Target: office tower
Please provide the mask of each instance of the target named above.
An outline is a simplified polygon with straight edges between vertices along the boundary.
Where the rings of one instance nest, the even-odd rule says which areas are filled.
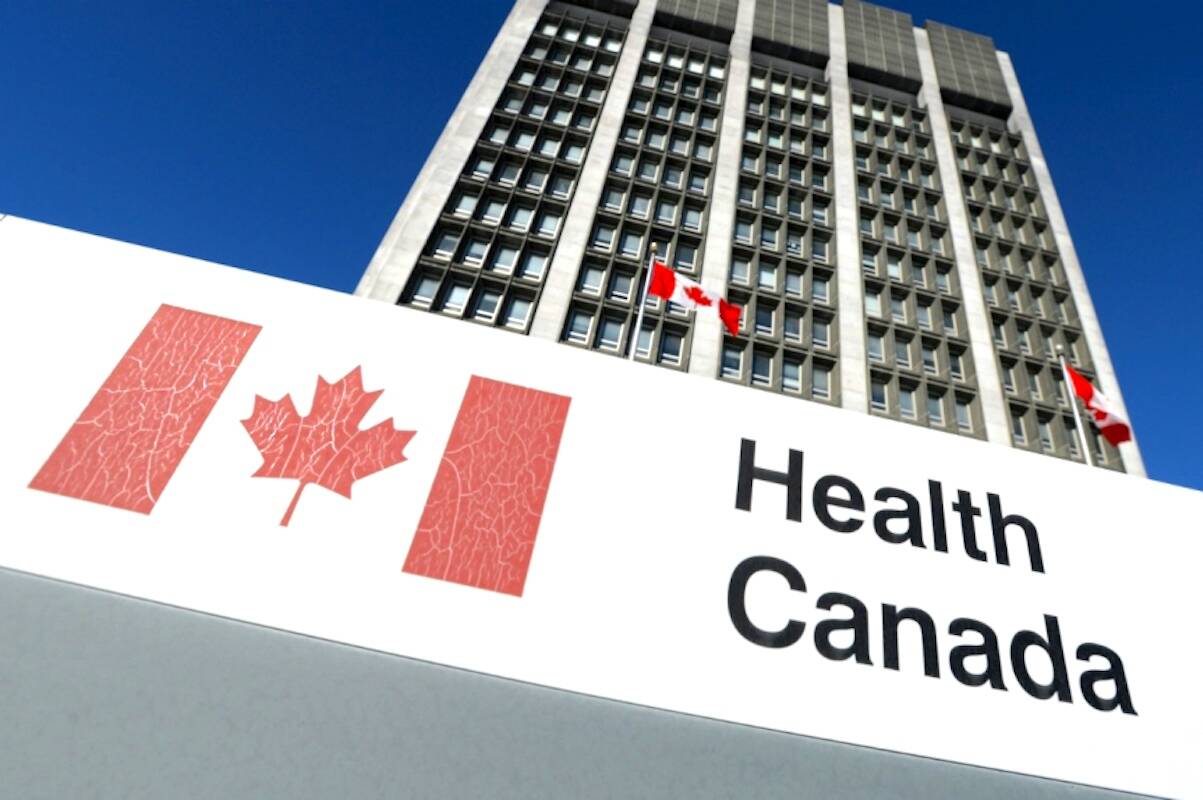
[[[1010,59],[989,38],[930,21],[917,28],[909,15],[855,0],[644,0],[640,2],[517,0],[359,284],[358,294],[611,355],[634,353],[638,361],[1067,459],[1084,460],[1057,357],[1058,350],[1123,407],[1119,388],[1061,209]],[[641,331],[633,331],[643,267],[651,244],[669,265],[745,307],[740,334],[727,335],[716,320],[649,300]],[[1097,465],[1144,475],[1136,443],[1115,450],[1091,430]]]

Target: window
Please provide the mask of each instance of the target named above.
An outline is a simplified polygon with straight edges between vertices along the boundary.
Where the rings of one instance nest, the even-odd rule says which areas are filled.
[[[456,234],[451,232],[443,232],[435,243],[434,250],[435,255],[444,259],[450,258],[453,254],[459,239]]]
[[[801,335],[802,315],[800,311],[786,310],[784,317],[784,337],[789,340],[794,341],[801,341],[802,333]]]
[[[1064,423],[1066,430],[1067,443],[1070,454],[1075,458],[1080,457],[1080,452],[1079,441],[1076,426],[1072,420],[1066,419]]]
[[[1011,426],[1012,437],[1015,443],[1021,445],[1026,444],[1026,433],[1022,414],[1012,409]]]
[[[1042,395],[1039,375],[1035,372],[1028,370],[1027,373],[1028,383],[1028,387],[1030,395],[1033,399],[1040,399]]]
[[[816,318],[812,318],[812,345],[817,348],[827,348],[829,345],[829,322],[825,320],[821,320]]]
[[[660,346],[660,359],[663,363],[674,364],[680,364],[683,342],[683,336],[666,330],[662,332]]]
[[[942,267],[938,267],[936,273],[936,285],[939,290],[946,293],[951,292],[949,269]]]
[[[513,297],[510,301],[504,316],[504,325],[510,328],[521,329],[525,328],[531,307],[531,300],[521,297]]]
[[[537,119],[541,119],[545,116],[548,106],[547,101],[541,97],[537,97],[532,100],[527,109],[527,115]],[[507,100],[506,110],[514,112],[518,111],[521,105],[520,98],[514,96]]]
[[[580,310],[574,310],[570,315],[566,334],[566,338],[570,341],[580,343],[584,343],[588,342],[592,320],[592,316],[587,312]]]
[[[640,254],[642,243],[642,234],[632,231],[625,231],[621,236],[619,252],[623,255],[630,257],[636,257]]]
[[[576,142],[570,142],[565,147],[561,155],[562,158],[569,163],[578,164],[583,160],[584,152],[584,146]]]
[[[949,334],[955,335],[957,331],[955,312],[945,307],[942,312],[942,322],[944,331]]]
[[[608,297],[615,300],[626,302],[630,300],[634,281],[633,275],[620,271],[615,271],[611,279],[610,286],[608,292]]]
[[[902,417],[912,419],[916,417],[915,406],[915,394],[914,389],[907,387],[901,387],[899,391],[899,409]]]
[[[474,160],[471,170],[472,174],[477,177],[483,177],[487,178],[491,173],[495,164],[495,160],[487,156],[479,156]]]
[[[688,229],[695,230],[700,230],[702,221],[702,209],[694,206],[687,205],[684,210],[682,221],[682,226]]]
[[[736,378],[740,378],[742,374],[742,350],[735,346],[727,345],[723,347],[721,367],[721,373],[723,377]]]
[[[511,212],[509,222],[509,227],[518,230],[523,231],[527,230],[533,217],[534,211],[532,207],[521,205],[516,205]]]
[[[499,221],[505,209],[506,205],[504,201],[494,198],[490,198],[483,204],[480,215],[481,219],[486,222],[495,224]]]
[[[811,252],[812,258],[816,261],[824,263],[828,261],[828,241],[824,238],[815,235],[812,240],[812,245]]]
[[[454,283],[449,287],[443,301],[442,311],[458,314],[462,311],[468,300],[470,292],[470,287],[466,284],[458,283]]]
[[[529,280],[541,280],[547,261],[547,255],[540,251],[532,251],[527,252],[520,269],[519,276]]]
[[[547,171],[537,167],[533,167],[527,171],[526,179],[523,184],[523,188],[529,191],[537,193],[542,191],[546,183],[548,175]]]
[[[477,238],[473,238],[468,243],[463,252],[463,261],[470,264],[478,264],[483,262],[488,248],[488,240]]]
[[[462,216],[470,216],[474,210],[478,197],[476,193],[462,192],[457,196],[454,207],[453,213]]]
[[[604,192],[602,198],[602,204],[605,209],[612,211],[620,211],[623,204],[624,194],[620,189],[613,187],[608,187]]]
[[[517,261],[519,251],[517,246],[508,244],[499,244],[495,246],[491,267],[493,271],[505,274],[511,273]]]
[[[1042,449],[1047,452],[1051,452],[1054,450],[1053,439],[1051,428],[1047,420],[1038,419],[1038,432]]]
[[[688,189],[693,192],[704,193],[706,189],[707,181],[707,175],[703,171],[695,169],[691,171],[689,176]]]
[[[676,265],[688,271],[692,271],[696,262],[697,246],[683,242],[679,242],[676,249],[675,260]]]
[[[658,168],[658,164],[654,161],[650,159],[642,159],[639,164],[638,171],[638,177],[650,181],[655,181],[657,176]]]
[[[735,237],[736,241],[748,244],[752,243],[752,224],[745,220],[737,219],[735,226]]]
[[[599,294],[604,281],[605,273],[604,269],[590,266],[582,270],[578,285],[578,291],[593,294]]]
[[[901,322],[905,323],[907,319],[906,312],[906,304],[903,298],[895,296],[891,296],[890,300],[891,314],[892,319],[897,322]],[[925,307],[920,306],[921,309]]]
[[[499,290],[491,288],[485,288],[480,290],[477,296],[472,313],[472,318],[488,321],[492,321],[496,316],[498,308],[500,304],[502,294]]]
[[[931,345],[925,344],[921,347],[922,355],[922,360],[924,371],[931,374],[936,374],[938,371],[937,354],[935,349]]]
[[[887,252],[887,273],[888,277],[894,280],[902,280],[902,270],[901,255],[894,252]]]
[[[757,333],[768,335],[773,335],[775,328],[775,308],[763,303],[758,303],[755,316],[755,329]]]
[[[903,339],[895,339],[895,358],[896,364],[900,367],[909,368],[911,363],[910,356],[910,341]]]
[[[640,192],[637,192],[632,194],[628,211],[629,214],[636,217],[646,219],[649,213],[651,200],[651,196]]]
[[[952,378],[959,380],[964,380],[963,356],[961,353],[949,351],[949,371]]]
[[[887,388],[884,382],[874,378],[871,382],[871,405],[872,409],[883,412],[887,410]]]
[[[830,369],[827,367],[815,365],[812,370],[812,383],[811,392],[813,398],[826,399],[831,396],[830,387]]]
[[[803,291],[803,273],[793,270],[787,270],[785,284],[785,293],[801,297]]]
[[[793,392],[799,392],[801,389],[801,362],[787,358],[783,361],[782,372],[782,386],[783,390]]]
[[[884,362],[883,343],[883,336],[876,334],[869,334],[867,338],[868,356],[871,361],[880,362]]]
[[[757,279],[757,285],[761,288],[776,291],[777,287],[777,268],[776,264],[769,262],[762,262],[759,267]]]
[[[928,393],[927,408],[927,412],[929,424],[933,425],[944,426],[944,421],[943,399],[942,396],[933,392]]]
[[[662,199],[657,203],[656,216],[656,220],[661,223],[672,224],[676,218],[677,205],[674,200],[666,199]]]
[[[931,309],[930,305],[924,304],[919,304],[917,307],[917,311],[918,323],[922,328],[931,330],[932,326]]]
[[[972,420],[969,402],[959,397],[955,401],[955,411],[957,427],[963,431],[972,431]]]
[[[823,303],[827,303],[829,299],[829,282],[827,278],[815,277],[812,283],[812,296],[814,301]]]
[[[670,164],[665,167],[663,179],[664,185],[675,189],[681,188],[683,177],[683,170],[679,167]]]
[[[860,230],[862,234],[872,237],[875,233],[875,217],[871,214],[863,214],[860,218]]]
[[[612,169],[615,173],[623,175],[630,175],[633,164],[633,160],[631,156],[624,154],[619,154],[614,158]]]
[[[618,350],[621,338],[623,325],[619,319],[607,316],[602,319],[598,329],[596,340],[596,346],[601,349],[611,350],[614,351]]]
[[[1023,354],[1031,354],[1032,351],[1030,335],[1030,328],[1018,328],[1018,339],[1020,350]]]
[[[439,281],[436,277],[429,275],[423,275],[419,280],[412,294],[411,302],[416,305],[429,306],[433,301],[438,289]]]
[[[754,349],[752,359],[752,369],[751,380],[754,385],[770,385],[772,381],[772,356]]]
[[[881,297],[879,292],[875,290],[866,290],[865,297],[865,309],[867,314],[876,317],[882,317],[882,310]]]
[[[760,243],[763,248],[771,250],[778,250],[778,236],[779,230],[777,226],[762,222],[761,227]]]
[[[732,283],[747,284],[749,280],[750,270],[750,262],[746,257],[734,256],[731,262],[729,279]]]
[[[544,211],[540,216],[538,224],[535,232],[540,235],[549,237],[554,236],[558,227],[561,218],[559,212],[549,211]]]
[[[552,111],[550,120],[553,124],[561,126],[566,126],[571,116],[571,112],[569,108],[558,104]]]
[[[520,130],[515,135],[512,142],[512,148],[525,152],[530,150],[533,145],[535,140],[535,136],[533,132],[525,130]]]

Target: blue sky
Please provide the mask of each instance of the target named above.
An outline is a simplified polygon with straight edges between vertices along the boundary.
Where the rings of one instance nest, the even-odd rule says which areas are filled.
[[[0,7],[0,211],[350,292],[509,8],[506,2],[87,3],[8,1]],[[1203,57],[1194,36],[1203,13],[1185,4],[1178,11],[1197,18],[1163,26],[1163,13],[1132,14],[1130,4],[1015,0],[1007,2],[887,2],[890,7],[993,36],[999,47],[1011,53],[1070,225],[1151,477],[1203,489],[1203,425],[1195,408],[1203,392],[1199,219],[1203,211],[1203,160],[1197,149],[1203,96]]]

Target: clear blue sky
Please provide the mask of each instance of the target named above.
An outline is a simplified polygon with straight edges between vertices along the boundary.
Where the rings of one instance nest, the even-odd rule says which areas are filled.
[[[507,2],[132,2],[98,3],[7,0],[0,9],[0,211],[350,292],[508,9]],[[1203,393],[1203,274],[1198,236],[1203,215],[1203,158],[1198,150],[1203,103],[1203,59],[1197,33],[1203,14],[1194,3],[1133,13],[1131,4],[1048,0],[886,2],[888,6],[989,35],[1012,55],[1060,194],[1151,477],[1203,489],[1203,423],[1196,408]],[[1161,24],[1169,13],[1195,17]]]

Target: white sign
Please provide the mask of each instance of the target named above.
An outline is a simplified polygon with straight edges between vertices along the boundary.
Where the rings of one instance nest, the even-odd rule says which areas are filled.
[[[769,393],[765,393],[12,218],[0,221],[6,378],[0,412],[7,425],[0,467],[0,565],[305,634],[617,700],[902,752],[1129,791],[1187,798],[1203,794],[1197,579],[1203,494]]]

